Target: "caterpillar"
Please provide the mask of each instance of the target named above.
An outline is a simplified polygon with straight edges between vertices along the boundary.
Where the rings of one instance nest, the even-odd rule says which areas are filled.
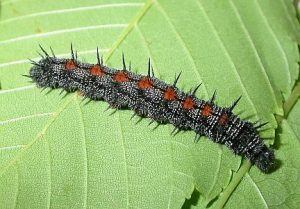
[[[221,107],[215,104],[215,100],[216,94],[214,93],[210,100],[206,101],[198,98],[195,95],[201,84],[189,92],[184,92],[177,88],[177,84],[181,74],[175,76],[175,80],[173,84],[168,84],[161,80],[155,77],[149,58],[148,67],[148,72],[145,76],[132,72],[130,65],[127,69],[124,53],[122,57],[123,65],[123,69],[116,69],[105,66],[97,48],[97,64],[91,64],[79,61],[71,44],[71,58],[60,58],[56,57],[51,47],[51,56],[41,45],[40,48],[43,53],[39,61],[30,60],[33,65],[30,70],[28,76],[39,88],[50,88],[54,89],[61,88],[65,91],[70,92],[79,91],[82,96],[91,100],[103,100],[107,102],[110,107],[117,109],[129,109],[134,111],[134,115],[150,118],[152,123],[155,121],[161,124],[171,123],[175,127],[172,133],[176,133],[183,130],[193,130],[196,134],[195,141],[198,141],[201,136],[206,136],[214,142],[225,145],[236,154],[247,158],[252,164],[257,166],[262,172],[267,173],[273,168],[275,158],[274,151],[265,145],[259,134],[258,129],[266,123],[257,125],[251,122],[243,120],[233,113],[233,110],[240,100],[241,97],[234,101],[230,107]]]

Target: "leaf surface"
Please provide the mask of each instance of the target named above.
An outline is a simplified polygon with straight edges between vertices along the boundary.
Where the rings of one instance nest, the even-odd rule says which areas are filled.
[[[216,89],[218,105],[229,106],[239,95],[244,97],[235,111],[242,117],[252,121],[260,119],[270,122],[269,129],[261,133],[267,138],[266,142],[272,145],[277,125],[274,114],[283,115],[282,104],[289,96],[298,76],[298,43],[300,39],[299,26],[290,0],[273,1],[269,0],[248,2],[240,0],[222,1],[213,0],[161,1],[118,0],[110,1],[45,1],[41,4],[35,0],[2,0],[0,26],[0,108],[0,183],[0,205],[9,208],[170,208],[192,207],[203,208],[209,207],[216,208],[225,205],[230,208],[251,192],[240,208],[254,208],[258,198],[261,208],[275,208],[279,205],[294,205],[299,199],[293,183],[299,169],[295,165],[283,164],[283,168],[271,175],[261,174],[254,166],[248,174],[249,163],[234,155],[225,147],[213,143],[203,136],[198,144],[193,143],[194,133],[186,132],[171,136],[172,125],[162,125],[155,129],[155,124],[148,126],[150,119],[130,119],[133,113],[129,111],[118,111],[111,115],[112,110],[104,112],[107,107],[106,102],[84,102],[79,93],[64,95],[58,90],[41,92],[21,74],[27,74],[31,66],[27,58],[38,60],[38,43],[47,48],[52,47],[58,56],[69,57],[70,42],[77,49],[80,60],[96,63],[96,49],[98,45],[108,67],[121,67],[121,53],[125,53],[127,61],[131,60],[133,70],[146,75],[148,57],[150,57],[157,77],[171,83],[176,73],[183,71],[179,87],[187,91],[202,82],[202,87],[197,95],[207,100]],[[290,134],[292,127],[288,119],[282,123],[283,132],[278,139],[287,142],[289,148],[280,145],[275,155],[284,161],[294,161],[286,153],[291,149],[296,154],[298,147],[292,145],[298,136]],[[276,189],[286,195],[276,199],[270,190],[271,179],[279,175]],[[184,202],[192,196],[197,202]],[[283,178],[292,183],[283,186]]]

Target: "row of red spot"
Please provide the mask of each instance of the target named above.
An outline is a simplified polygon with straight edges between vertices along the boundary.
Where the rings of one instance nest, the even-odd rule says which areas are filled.
[[[146,76],[140,79],[137,84],[139,89],[144,90],[148,88],[152,88],[153,86],[153,82]],[[131,81],[127,75],[124,71],[118,71],[114,76],[114,80],[119,83]],[[172,87],[169,87],[165,90],[164,95],[164,99],[168,101],[172,101],[176,100],[176,93]],[[89,71],[91,75],[97,76],[101,76],[105,74],[105,72],[101,67],[101,66],[97,64],[90,67]],[[183,108],[187,110],[191,110],[195,107],[195,103],[191,97],[186,97],[182,103]],[[201,116],[206,117],[207,117],[213,114],[212,109],[212,107],[208,104],[207,104],[202,108],[201,112]],[[76,64],[74,60],[67,60],[65,64],[65,69],[69,71],[71,71],[75,69],[76,68]],[[228,118],[227,114],[223,113],[219,118],[219,123],[222,125],[226,125],[227,121],[228,123]]]

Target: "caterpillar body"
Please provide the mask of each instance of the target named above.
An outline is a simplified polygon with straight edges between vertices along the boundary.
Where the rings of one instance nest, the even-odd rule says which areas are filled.
[[[197,98],[195,95],[199,85],[192,91],[188,92],[184,92],[176,87],[180,74],[175,79],[174,84],[168,84],[161,80],[155,77],[149,60],[147,75],[142,75],[132,72],[131,69],[126,67],[125,59],[123,54],[123,69],[115,69],[104,65],[97,48],[97,64],[91,64],[79,61],[71,46],[71,59],[57,58],[53,52],[51,56],[41,47],[43,52],[42,59],[37,62],[31,60],[33,65],[28,75],[38,87],[45,88],[61,88],[68,92],[79,91],[81,95],[92,100],[103,100],[109,103],[110,107],[118,109],[125,108],[132,110],[136,115],[149,118],[162,124],[169,123],[175,126],[174,132],[185,130],[193,130],[196,134],[196,140],[201,136],[206,136],[214,142],[226,145],[230,149],[236,154],[247,158],[262,171],[266,173],[270,171],[274,164],[274,154],[273,150],[267,147],[259,135],[258,128],[266,124],[255,125],[255,123],[243,120],[233,113],[234,108],[241,98],[238,98],[230,107],[221,107],[215,104],[215,94],[207,101]]]

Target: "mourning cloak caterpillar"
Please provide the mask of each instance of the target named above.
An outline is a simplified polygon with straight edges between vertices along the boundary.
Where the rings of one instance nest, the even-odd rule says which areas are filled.
[[[71,59],[57,58],[51,48],[52,57],[41,47],[44,54],[41,60],[37,62],[31,60],[33,65],[28,76],[36,83],[38,87],[47,88],[61,88],[68,92],[79,91],[83,96],[92,100],[103,100],[109,103],[110,107],[118,109],[122,108],[126,108],[134,111],[136,115],[149,118],[160,123],[170,123],[175,126],[174,133],[183,130],[194,130],[196,133],[196,141],[202,136],[206,136],[215,142],[226,145],[236,154],[246,157],[262,171],[266,173],[273,167],[274,161],[274,155],[273,150],[269,149],[263,142],[258,133],[257,129],[266,124],[254,125],[256,124],[241,119],[232,112],[240,99],[239,97],[230,107],[219,107],[214,103],[215,97],[215,93],[210,100],[206,101],[196,98],[195,94],[200,85],[193,90],[187,93],[180,90],[176,87],[180,74],[176,78],[173,84],[168,84],[155,77],[149,59],[148,71],[148,75],[141,75],[133,72],[127,67],[123,56],[123,69],[116,69],[105,66],[97,51],[97,64],[84,63],[79,61],[71,46]]]

